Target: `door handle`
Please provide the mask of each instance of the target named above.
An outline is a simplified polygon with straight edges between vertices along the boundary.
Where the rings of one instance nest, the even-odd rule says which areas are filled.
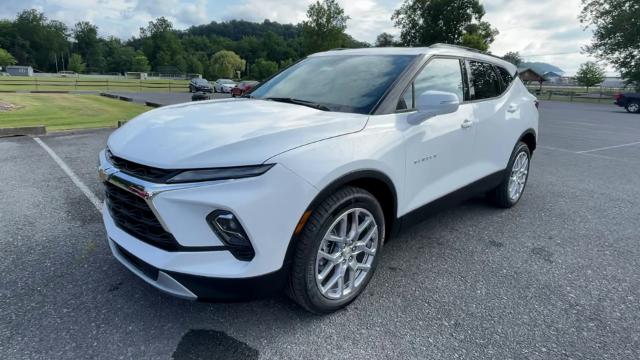
[[[513,104],[509,105],[509,106],[507,110],[507,112],[511,113],[515,113],[518,109],[518,106],[514,104]]]
[[[473,121],[469,120],[470,119],[465,119],[461,124],[461,128],[465,129],[470,127],[473,126]]]

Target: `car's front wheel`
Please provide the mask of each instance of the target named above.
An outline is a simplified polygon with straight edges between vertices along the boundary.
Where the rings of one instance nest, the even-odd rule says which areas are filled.
[[[633,113],[640,113],[640,102],[629,102],[631,103],[627,104],[625,108],[628,112]]]
[[[523,142],[519,142],[516,146],[512,154],[503,178],[501,184],[488,193],[489,196],[496,206],[503,208],[510,208],[517,204],[522,196],[528,180],[529,172],[529,168],[531,153],[528,145]]]
[[[377,266],[384,241],[385,231],[385,220],[381,206],[373,195],[363,189],[355,187],[345,187],[325,199],[313,212],[307,221],[297,242],[287,292],[292,299],[309,311],[320,314],[333,312],[348,305],[366,288]]]

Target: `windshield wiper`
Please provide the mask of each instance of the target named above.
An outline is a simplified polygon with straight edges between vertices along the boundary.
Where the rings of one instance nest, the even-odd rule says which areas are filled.
[[[330,111],[330,108],[321,104],[310,101],[298,99],[287,97],[267,97],[263,100],[268,100],[281,102],[294,104],[299,105],[307,106],[313,108],[324,111]]]

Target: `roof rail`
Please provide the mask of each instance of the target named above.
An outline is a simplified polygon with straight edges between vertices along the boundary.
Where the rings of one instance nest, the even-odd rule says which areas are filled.
[[[455,45],[442,43],[438,43],[428,46],[431,48],[446,48],[459,49],[477,53],[489,56],[505,61],[504,59],[496,55],[482,51],[477,49],[459,45]]]

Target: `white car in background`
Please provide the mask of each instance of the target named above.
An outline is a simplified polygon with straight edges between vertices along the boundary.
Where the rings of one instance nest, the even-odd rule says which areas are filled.
[[[219,79],[214,82],[214,92],[225,93],[230,93],[233,88],[238,84],[232,80],[228,79]]]
[[[106,199],[103,215],[111,251],[122,264],[150,284],[167,293],[187,299],[216,299],[247,298],[276,293],[283,289],[304,308],[315,313],[328,313],[346,306],[362,293],[376,270],[386,242],[396,231],[446,201],[458,202],[477,194],[485,194],[498,206],[506,209],[519,203],[528,180],[530,159],[537,143],[538,121],[537,101],[522,84],[513,65],[498,58],[460,47],[438,45],[426,48],[374,48],[332,51],[311,55],[257,87],[247,98],[214,100],[163,107],[141,115],[110,135],[107,149],[100,153],[100,174],[105,183]]]

